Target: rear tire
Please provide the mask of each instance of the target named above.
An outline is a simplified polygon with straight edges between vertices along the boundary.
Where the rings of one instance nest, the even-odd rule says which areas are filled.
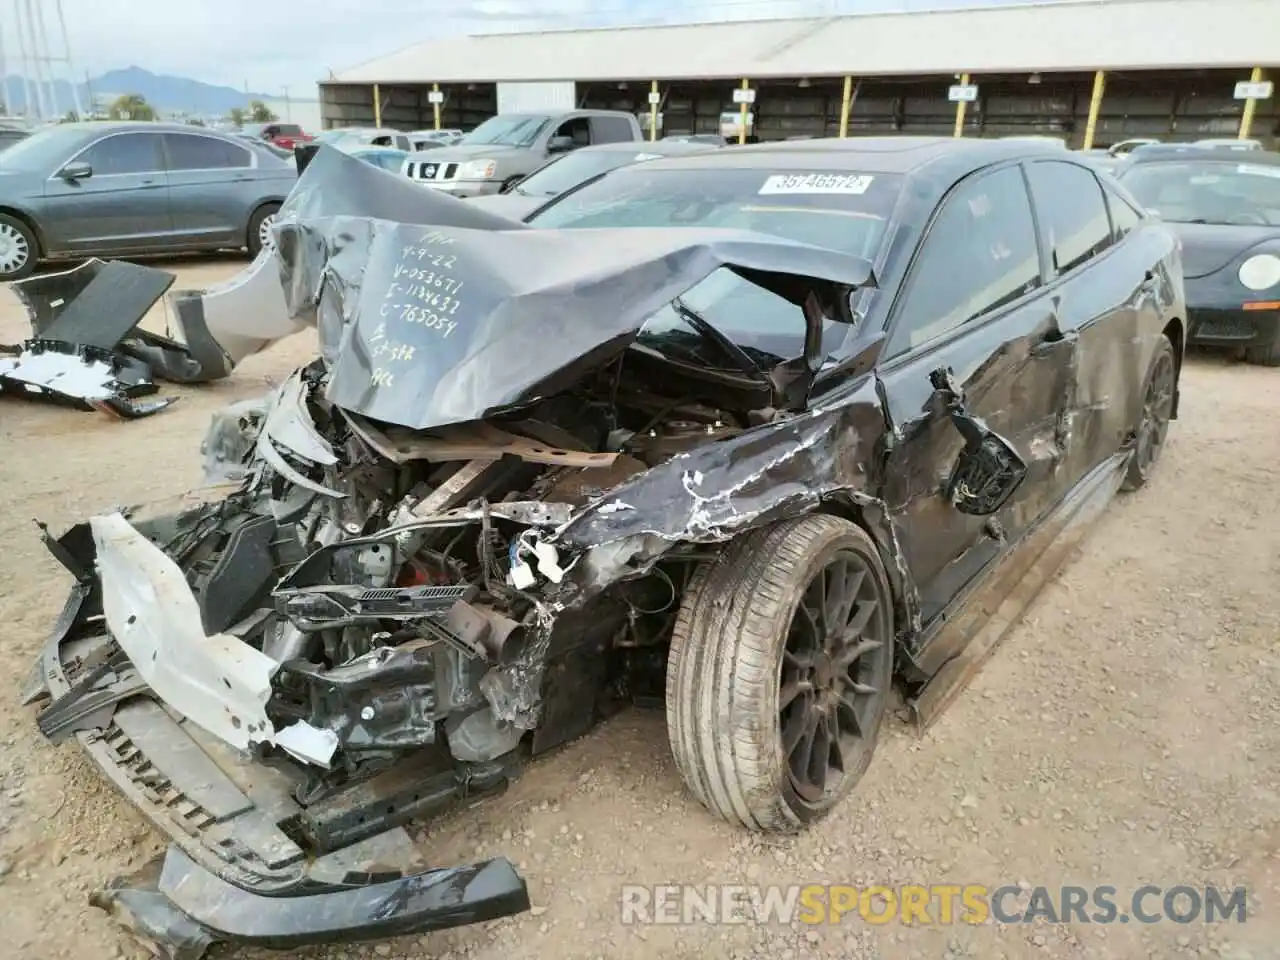
[[[0,281],[12,281],[24,279],[33,273],[38,263],[39,250],[37,241],[30,226],[20,219],[7,214],[0,213]]]
[[[1245,359],[1247,363],[1270,367],[1280,366],[1280,322],[1278,322],[1270,343],[1246,348],[1245,353]]]
[[[869,764],[888,703],[893,666],[893,608],[887,576],[875,545],[863,530],[845,519],[815,514],[748,534],[729,545],[719,561],[698,568],[686,592],[673,633],[666,679],[666,707],[670,745],[682,778],[705,807],[728,821],[757,831],[793,832],[826,815],[854,787]]]
[[[1176,388],[1177,367],[1174,349],[1168,337],[1161,334],[1143,386],[1142,404],[1136,442],[1121,489],[1125,491],[1134,491],[1146,485],[1153,473],[1164,447],[1173,407],[1174,392]]]
[[[246,244],[250,257],[256,259],[263,248],[272,244],[269,229],[280,209],[280,204],[268,203],[258,208],[251,217],[249,223],[247,231]]]

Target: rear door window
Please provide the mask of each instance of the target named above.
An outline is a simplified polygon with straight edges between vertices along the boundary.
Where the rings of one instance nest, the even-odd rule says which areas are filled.
[[[169,171],[185,171],[243,168],[252,166],[252,157],[248,149],[219,138],[183,133],[164,135]]]
[[[1112,242],[1111,226],[1103,190],[1096,177],[1084,167],[1061,161],[1037,161],[1027,164],[1027,171],[1044,244],[1056,274],[1064,274],[1084,264],[1110,246]]]

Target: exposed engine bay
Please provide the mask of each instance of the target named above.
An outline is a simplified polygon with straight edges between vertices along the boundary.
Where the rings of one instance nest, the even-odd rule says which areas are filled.
[[[504,782],[527,732],[536,753],[589,729],[611,700],[630,695],[631,661],[662,652],[689,564],[706,553],[679,550],[589,605],[590,617],[560,616],[579,602],[584,586],[568,577],[581,553],[556,545],[555,534],[578,508],[645,470],[694,447],[742,432],[746,417],[699,403],[667,400],[638,386],[647,375],[611,368],[580,388],[513,417],[413,437],[323,403],[318,363],[284,384],[264,413],[215,422],[211,444],[247,429],[252,448],[236,492],[159,523],[99,517],[90,522],[105,591],[111,596],[116,566],[163,584],[157,549],[180,569],[198,609],[199,624],[179,624],[180,611],[155,612],[169,597],[160,589],[151,603],[137,593],[105,611],[117,640],[154,691],[234,746],[293,758],[298,802],[306,809],[361,786],[380,801],[361,813],[359,830],[307,816],[300,825],[314,850],[334,849],[424,813],[427,808]],[[233,638],[238,648],[222,648],[195,669],[151,632],[129,628],[146,620],[166,623],[174,634]],[[376,780],[407,759],[417,802],[397,804],[393,819],[377,815],[385,795]],[[423,763],[439,770],[439,791],[421,791]],[[204,690],[212,669],[224,689]]]

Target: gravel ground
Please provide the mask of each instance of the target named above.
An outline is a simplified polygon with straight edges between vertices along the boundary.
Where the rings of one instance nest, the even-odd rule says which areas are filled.
[[[1274,597],[1279,568],[1280,373],[1196,356],[1184,374],[1184,410],[1155,481],[1140,494],[1118,500],[967,692],[923,739],[893,721],[860,790],[820,826],[792,840],[751,837],[712,820],[683,790],[668,753],[661,713],[630,711],[531,768],[506,794],[419,833],[439,863],[505,852],[528,876],[535,908],[529,916],[372,946],[319,948],[295,954],[305,958],[766,957],[916,958],[1001,957],[1280,957],[1280,608]],[[0,624],[0,889],[6,957],[36,960],[143,956],[86,897],[96,884],[139,865],[161,848],[157,837],[72,746],[49,748],[15,698],[69,583],[37,542],[32,516],[59,528],[102,508],[179,492],[199,482],[199,440],[212,410],[260,392],[312,353],[314,341],[302,334],[245,363],[230,382],[194,390],[155,419],[134,423],[20,402],[0,402]],[[1125,895],[1143,884],[1248,887],[1247,924],[870,925],[851,916],[838,926],[622,926],[618,915],[622,883],[766,883],[1112,885]],[[241,262],[209,260],[180,266],[180,286],[201,286],[234,275]],[[0,343],[23,335],[20,310],[0,304]],[[222,951],[238,960],[276,955]]]

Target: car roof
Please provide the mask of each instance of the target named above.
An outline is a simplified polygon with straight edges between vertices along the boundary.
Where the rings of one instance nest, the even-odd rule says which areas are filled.
[[[810,169],[819,164],[825,169],[863,172],[908,174],[939,160],[948,159],[973,169],[1007,160],[1029,157],[1064,158],[1064,150],[1052,144],[1022,140],[907,136],[834,138],[776,142],[708,150],[691,151],[685,155],[650,162],[667,169],[697,169],[702,168],[775,170]]]
[[[86,121],[74,123],[58,124],[51,128],[77,130],[87,134],[109,132],[179,132],[228,136],[226,132],[207,127],[186,124],[149,121]]]
[[[1126,166],[1156,162],[1185,161],[1248,163],[1252,165],[1280,166],[1280,153],[1254,149],[1233,150],[1196,145],[1154,144],[1135,149],[1126,160]]]

